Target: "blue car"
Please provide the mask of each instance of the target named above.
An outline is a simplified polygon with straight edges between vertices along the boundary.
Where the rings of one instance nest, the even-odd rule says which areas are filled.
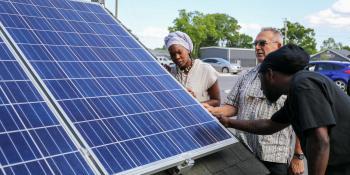
[[[308,67],[308,70],[318,72],[332,79],[343,91],[348,93],[350,96],[350,62],[330,61],[311,61]]]

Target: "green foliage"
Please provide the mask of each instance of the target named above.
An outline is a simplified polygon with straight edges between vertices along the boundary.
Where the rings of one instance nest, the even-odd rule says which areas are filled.
[[[344,49],[342,50],[346,50],[350,51],[350,46],[343,45],[341,42],[336,42],[335,39],[330,37],[331,38],[329,38],[326,40],[325,40],[322,42],[321,51],[329,49],[341,50]]]
[[[329,49],[333,49],[340,50],[343,48],[343,44],[339,42],[340,43],[336,43],[334,39],[332,38],[327,38],[329,39],[325,40],[322,42],[321,51]]]
[[[200,47],[213,46],[218,46],[221,41],[227,44],[224,46],[236,47],[240,47],[251,48],[252,46],[251,44],[253,39],[249,36],[244,34],[240,34],[238,31],[240,28],[236,19],[226,14],[221,14],[217,13],[213,14],[204,14],[197,11],[191,12],[186,12],[186,10],[179,10],[179,16],[173,22],[173,26],[168,28],[170,32],[181,31],[187,33],[191,38],[193,42],[194,46],[194,50],[192,54],[194,57],[198,57],[199,49]]]
[[[343,46],[342,49],[350,51],[350,46]]]
[[[310,28],[307,28],[297,22],[293,23],[289,21],[287,21],[287,28],[288,26],[287,34],[286,43],[289,43],[296,44],[304,48],[306,52],[310,53],[308,54],[313,54],[317,52],[316,48],[316,44],[315,35],[314,29]],[[280,29],[280,30],[285,38],[285,29],[284,27]]]
[[[253,48],[252,42],[253,44],[253,38],[245,34],[238,34],[234,36],[230,38],[229,37],[229,42],[227,44],[228,47],[246,48]]]

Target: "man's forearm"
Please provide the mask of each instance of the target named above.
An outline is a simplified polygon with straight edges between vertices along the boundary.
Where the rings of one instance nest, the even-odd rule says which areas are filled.
[[[301,157],[296,156],[296,154],[303,154],[302,148],[301,147],[299,138],[296,136],[295,144],[294,149],[294,155],[290,163],[289,169],[290,173],[294,175],[295,174],[303,174],[304,172],[304,161],[299,159]]]
[[[308,157],[308,163],[309,175],[324,175],[326,171],[327,166],[329,157],[329,148],[330,150],[328,131],[326,127],[321,127],[323,128],[317,128],[312,130],[307,138],[307,144],[306,149]]]
[[[294,150],[294,154],[302,154],[303,152],[300,144],[300,140],[299,140],[298,136],[295,136],[296,138]]]
[[[262,135],[269,135],[274,133],[288,126],[288,124],[282,124],[274,122],[273,121],[269,119],[251,120],[239,120],[229,119],[227,125],[227,127],[231,127],[240,130],[245,131],[251,133]]]

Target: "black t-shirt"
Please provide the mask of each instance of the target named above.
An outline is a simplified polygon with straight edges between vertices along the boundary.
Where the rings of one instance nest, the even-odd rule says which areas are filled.
[[[294,75],[291,83],[291,87],[285,105],[277,112],[273,115],[271,119],[276,122],[283,123],[291,123],[295,132],[301,140],[301,145],[304,151],[307,142],[306,131],[313,128],[322,127],[327,126],[330,134],[330,156],[328,165],[337,165],[345,163],[350,163],[350,97],[348,96],[336,86],[334,82],[328,78],[315,72],[301,71]]]

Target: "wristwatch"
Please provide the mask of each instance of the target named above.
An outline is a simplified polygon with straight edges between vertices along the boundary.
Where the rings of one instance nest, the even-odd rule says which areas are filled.
[[[305,158],[304,154],[299,154],[295,153],[294,156],[296,158],[300,160],[303,160]]]

